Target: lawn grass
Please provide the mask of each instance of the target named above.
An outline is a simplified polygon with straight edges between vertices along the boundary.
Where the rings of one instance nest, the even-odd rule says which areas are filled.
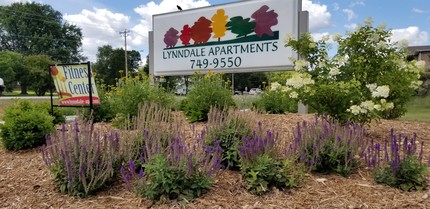
[[[413,97],[407,104],[407,111],[405,115],[400,118],[400,120],[424,121],[429,122],[430,122],[430,96],[425,96],[427,97]]]

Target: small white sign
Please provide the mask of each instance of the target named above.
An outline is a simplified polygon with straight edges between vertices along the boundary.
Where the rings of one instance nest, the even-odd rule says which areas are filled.
[[[154,75],[189,75],[197,71],[205,72],[209,70],[217,72],[249,72],[279,70],[287,70],[292,68],[292,64],[288,57],[297,57],[296,53],[290,48],[286,48],[284,42],[286,35],[290,34],[297,38],[299,21],[299,0],[251,0],[170,13],[153,16],[153,45]]]

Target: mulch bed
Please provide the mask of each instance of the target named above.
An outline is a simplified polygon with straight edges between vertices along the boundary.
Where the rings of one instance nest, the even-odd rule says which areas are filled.
[[[190,203],[180,203],[173,201],[167,201],[153,202],[134,195],[126,190],[120,181],[111,187],[92,196],[84,199],[70,196],[60,193],[51,180],[50,174],[42,159],[39,149],[16,152],[7,152],[0,148],[0,208],[208,208],[241,208],[245,209],[256,208],[401,208],[430,208],[430,191],[410,192],[405,192],[375,183],[370,172],[363,167],[347,178],[337,175],[307,174],[305,180],[300,188],[284,191],[275,190],[266,195],[256,196],[249,193],[245,189],[239,172],[225,171],[218,176],[212,190]],[[370,124],[368,134],[378,140],[385,139],[389,134],[391,128],[395,128],[396,132],[411,135],[416,131],[419,141],[425,141],[425,156],[430,156],[430,123],[420,122],[389,120],[381,120]],[[284,115],[261,115],[261,121],[274,126],[278,130],[286,132],[291,131],[298,121],[307,120],[313,120],[313,115],[286,114]],[[204,123],[197,126],[202,127]]]

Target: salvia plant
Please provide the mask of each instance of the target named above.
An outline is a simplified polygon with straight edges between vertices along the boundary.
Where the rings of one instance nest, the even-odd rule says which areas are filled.
[[[399,188],[405,191],[420,190],[424,189],[427,186],[426,177],[428,170],[428,166],[423,161],[423,152],[424,142],[419,143],[417,140],[417,135],[414,133],[412,137],[407,136],[400,134],[396,135],[393,128],[391,129],[390,138],[385,140],[383,143],[374,143],[372,140],[363,158],[366,160],[368,167],[374,168],[374,177],[376,182],[388,185],[392,187]]]
[[[226,110],[222,110],[213,106],[209,112],[208,117],[206,143],[208,145],[213,146],[216,141],[220,141],[220,145],[223,150],[223,158],[222,163],[226,168],[230,169],[235,170],[239,169],[239,163],[238,146],[240,145],[242,137],[252,134],[252,128],[251,124],[255,115],[255,112],[242,112],[234,108],[230,108]]]
[[[130,160],[127,165],[124,165],[120,170],[127,189],[147,198],[154,200],[159,200],[160,198],[186,200],[190,200],[201,195],[211,188],[214,176],[219,172],[222,167],[221,163],[222,159],[222,151],[219,140],[212,147],[204,145],[205,132],[203,129],[202,133],[194,138],[194,142],[190,141],[186,142],[185,138],[179,137],[172,138],[165,149],[161,144],[159,135],[146,132],[143,148],[143,152],[139,160]]]
[[[258,122],[259,128],[254,131],[252,135],[243,137],[242,142],[238,149],[239,151],[241,171],[242,175],[246,182],[246,187],[251,193],[259,195],[266,193],[273,187],[281,189],[286,189],[296,187],[298,186],[304,175],[304,169],[302,164],[295,162],[293,158],[289,158],[285,156],[281,157],[277,144],[282,144],[278,134],[271,130],[263,131],[261,122]]]
[[[350,123],[341,124],[325,116],[319,117],[315,115],[315,122],[310,122],[306,121],[298,122],[293,134],[294,138],[293,142],[283,151],[287,156],[296,155],[297,160],[305,164],[310,167],[312,171],[326,173],[335,172],[345,176],[349,175],[351,171],[359,165],[359,160],[367,146],[368,140],[365,139],[365,129],[361,126]]]
[[[53,177],[54,182],[58,185],[61,191],[73,195],[82,196],[86,196],[105,186],[112,181],[115,176],[115,172],[120,166],[121,159],[119,134],[111,130],[99,128],[95,128],[91,121],[79,121],[77,120],[73,123],[62,125],[61,129],[55,131],[53,134],[46,137],[46,144],[41,149],[44,162],[49,168]]]

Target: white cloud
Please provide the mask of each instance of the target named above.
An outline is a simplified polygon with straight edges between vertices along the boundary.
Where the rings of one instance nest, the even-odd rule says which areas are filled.
[[[357,27],[358,25],[355,23],[350,23],[352,24],[347,24],[343,26],[349,31],[354,31]]]
[[[83,35],[83,49],[84,55],[88,57],[90,61],[95,61],[98,47],[108,44],[115,48],[119,48],[124,47],[124,39],[120,36],[119,32],[122,31],[128,27],[129,17],[123,14],[119,13],[114,13],[106,9],[93,8],[92,11],[86,9],[82,10],[80,14],[68,15],[64,15],[64,19],[70,23],[75,24],[82,29]],[[137,35],[131,34],[128,39],[131,40]],[[133,44],[129,44],[132,46],[129,48],[133,48]]]
[[[333,9],[334,11],[338,11],[340,8],[339,4],[338,3],[334,3],[333,5]]]
[[[0,2],[0,6],[2,6],[11,5],[12,3],[21,2],[31,2],[31,0],[1,0]]]
[[[331,14],[327,9],[327,5],[315,3],[309,0],[303,0],[302,5],[302,10],[309,11],[309,28],[310,32],[315,32],[321,29],[331,27],[332,25],[331,20],[330,22]]]
[[[331,35],[327,32],[322,32],[324,33],[312,33],[311,35],[314,41],[318,41],[320,40],[325,36]]]
[[[356,15],[353,10],[349,9],[344,9],[342,10],[347,16],[348,21],[351,21],[354,17],[355,19]]]
[[[413,7],[412,12],[421,14],[426,13],[426,11],[421,9],[415,8],[414,9]]]
[[[428,41],[428,33],[425,31],[421,31],[419,28],[415,26],[411,26],[411,27],[400,29],[396,29],[392,30],[392,35],[391,39],[393,42],[397,42],[402,40],[405,39],[407,40],[410,46],[423,45],[425,45]]]
[[[356,1],[350,4],[350,6],[351,8],[357,6],[365,6],[364,0],[360,0]]]

